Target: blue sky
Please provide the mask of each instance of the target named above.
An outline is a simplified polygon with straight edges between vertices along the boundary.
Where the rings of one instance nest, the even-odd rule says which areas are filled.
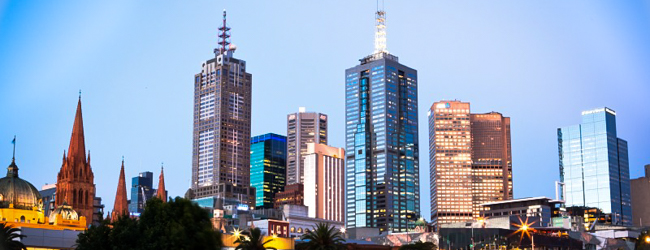
[[[201,63],[212,56],[222,10],[227,8],[233,43],[239,46],[235,56],[247,61],[247,68],[253,75],[253,109],[252,134],[286,133],[286,114],[297,111],[300,106],[330,115],[330,144],[343,148],[344,136],[344,71],[373,51],[375,1],[4,1],[0,0],[0,114],[3,119],[0,123],[0,152],[0,163],[9,164],[11,159],[11,137],[18,135],[17,161],[21,176],[37,186],[55,182],[63,152],[68,147],[79,88],[82,95],[87,150],[91,151],[97,194],[102,197],[108,211],[112,209],[122,155],[125,159],[127,179],[143,171],[159,172],[161,161],[165,164],[166,184],[171,196],[182,196],[189,186],[191,159],[193,76],[201,70]],[[499,0],[489,1],[386,1],[388,41],[388,50],[399,57],[402,63],[419,71],[420,177],[422,216],[429,218],[429,179],[427,110],[433,102],[445,99],[469,100],[473,113],[497,111],[512,118],[512,144],[515,197],[554,196],[554,181],[559,178],[556,128],[580,123],[580,111],[606,106],[617,111],[618,135],[629,142],[630,169],[632,178],[641,177],[643,164],[650,164],[650,103],[650,1],[534,1]]]

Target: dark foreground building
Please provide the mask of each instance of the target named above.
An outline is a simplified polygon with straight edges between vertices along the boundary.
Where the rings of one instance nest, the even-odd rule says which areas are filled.
[[[518,248],[522,249],[526,248],[531,249],[531,237],[525,234],[522,238],[520,231],[494,228],[441,228],[439,234],[439,249],[500,249],[504,247],[507,249]],[[556,229],[547,231],[542,229],[537,229],[536,233],[532,235],[534,242],[535,249],[553,249],[557,250],[572,249],[582,249],[582,242],[569,237],[565,232],[560,232]]]

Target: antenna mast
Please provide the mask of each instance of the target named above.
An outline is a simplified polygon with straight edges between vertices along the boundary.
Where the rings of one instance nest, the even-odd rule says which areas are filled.
[[[218,28],[219,30],[219,36],[218,34],[219,40],[219,45],[220,47],[214,50],[216,51],[213,52],[217,53],[222,54],[228,51],[230,43],[230,27],[227,26],[226,21],[226,11],[224,8],[223,13],[223,22],[222,26]]]
[[[386,14],[384,10],[384,2],[385,1],[381,0],[381,7],[378,0],[377,3],[376,22],[375,45],[375,49],[374,53],[380,53],[387,52],[386,39]]]

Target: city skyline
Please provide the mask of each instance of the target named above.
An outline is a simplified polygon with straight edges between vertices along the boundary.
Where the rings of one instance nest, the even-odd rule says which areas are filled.
[[[127,177],[154,168],[164,161],[170,178],[166,182],[170,196],[182,196],[189,185],[191,160],[192,79],[198,63],[212,54],[223,8],[229,9],[229,23],[233,30],[232,42],[239,46],[237,57],[245,58],[256,83],[253,93],[252,134],[275,133],[284,134],[286,115],[303,106],[329,115],[329,144],[338,148],[344,145],[344,100],[341,71],[356,63],[358,58],[372,52],[374,3],[352,3],[294,4],[310,12],[325,8],[350,14],[351,18],[338,18],[330,23],[311,19],[307,14],[288,12],[305,24],[286,27],[276,35],[290,37],[281,43],[259,41],[255,37],[273,35],[246,19],[256,15],[279,15],[287,6],[264,3],[212,4],[198,15],[193,12],[199,4],[165,6],[170,9],[176,6],[190,24],[167,26],[171,20],[155,23],[156,17],[170,11],[156,8],[142,19],[136,18],[138,12],[150,6],[140,4],[110,5],[100,11],[102,3],[83,3],[62,13],[75,14],[64,17],[50,10],[67,7],[11,2],[0,6],[0,29],[4,34],[0,39],[0,85],[5,97],[1,102],[0,111],[9,120],[0,126],[5,143],[0,143],[0,152],[6,152],[6,165],[10,163],[11,137],[18,135],[16,161],[21,167],[21,174],[38,186],[55,181],[62,151],[67,148],[78,88],[83,90],[86,144],[92,155],[98,195],[107,206],[105,211],[112,211],[117,176],[122,154],[128,160]],[[617,111],[619,136],[628,140],[631,178],[639,177],[648,161],[650,133],[642,128],[650,118],[648,112],[634,102],[650,92],[648,72],[640,72],[649,65],[649,49],[642,47],[650,38],[648,26],[634,22],[640,18],[648,18],[648,13],[637,13],[633,4],[616,6],[621,13],[600,16],[610,5],[599,3],[571,19],[572,12],[537,3],[510,3],[510,8],[496,3],[486,10],[469,8],[470,13],[479,14],[472,22],[444,13],[446,8],[468,8],[461,3],[442,5],[418,2],[439,15],[432,15],[433,28],[428,37],[416,32],[418,27],[428,27],[421,22],[422,12],[412,18],[408,13],[416,4],[387,2],[389,51],[401,57],[401,62],[419,70],[419,145],[427,145],[425,110],[435,101],[452,98],[475,103],[472,110],[482,114],[495,109],[513,118],[512,130],[515,198],[543,195],[553,197],[553,181],[558,180],[556,128],[578,123],[575,113],[605,105]],[[421,208],[423,217],[428,218],[428,168],[420,167]],[[274,96],[293,96],[279,92],[292,86],[303,95],[317,88],[323,96],[299,97],[281,102],[273,101]],[[300,66],[295,79],[287,81],[279,76],[276,60]],[[481,25],[477,19],[496,16],[518,8],[528,14],[538,11],[543,13],[526,17],[522,14]],[[334,45],[321,34],[339,29],[349,38]],[[480,92],[499,87],[518,96],[503,93],[486,99]],[[127,20],[101,24],[102,19],[114,14],[119,19],[139,21],[130,28]],[[172,54],[176,60],[158,60],[156,66],[135,66],[157,57],[165,58]],[[329,63],[317,63],[318,68],[296,64],[296,58],[306,58],[311,66],[321,57]],[[33,75],[32,59],[43,55],[39,64],[47,65]],[[293,49],[283,50],[281,58],[265,55],[283,46]],[[321,78],[311,85],[299,79],[313,74]],[[167,29],[182,37],[158,40]],[[427,166],[428,153],[421,149],[420,166]],[[582,8],[585,2],[561,4],[565,8]],[[551,14],[558,15],[560,20],[542,24]],[[93,29],[76,25],[86,17]],[[557,28],[561,20],[573,20],[565,29]],[[483,43],[469,41],[474,30]],[[83,15],[84,8],[90,8],[97,18]],[[521,28],[526,24],[539,28],[535,32]],[[285,26],[295,21],[273,18]],[[595,24],[583,23],[588,17],[597,18]],[[406,32],[415,32],[419,38],[411,40]],[[548,174],[530,171],[541,168]],[[29,39],[46,36],[52,40]],[[471,53],[455,55],[468,48]],[[533,142],[539,142],[533,148],[526,147]],[[117,55],[106,55],[105,49]],[[144,30],[147,35],[134,35]],[[561,66],[551,66],[564,61]]]

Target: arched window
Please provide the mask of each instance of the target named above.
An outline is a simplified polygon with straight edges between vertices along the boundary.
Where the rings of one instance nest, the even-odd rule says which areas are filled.
[[[79,174],[80,179],[83,175],[83,168],[80,168],[79,173]]]
[[[295,233],[295,227],[291,227],[290,230],[291,233]]]
[[[88,190],[85,191],[86,203],[87,204],[92,204],[93,200],[90,196],[89,197],[88,191]]]
[[[20,222],[25,222],[25,217],[23,216],[20,217]]]
[[[84,201],[84,197],[83,190],[79,190],[79,195],[78,193],[79,200],[79,204],[85,204]]]
[[[299,227],[297,231],[297,233],[302,233],[303,232],[302,228]]]
[[[71,204],[76,205],[77,203],[77,191],[75,190],[73,190],[73,203]]]

